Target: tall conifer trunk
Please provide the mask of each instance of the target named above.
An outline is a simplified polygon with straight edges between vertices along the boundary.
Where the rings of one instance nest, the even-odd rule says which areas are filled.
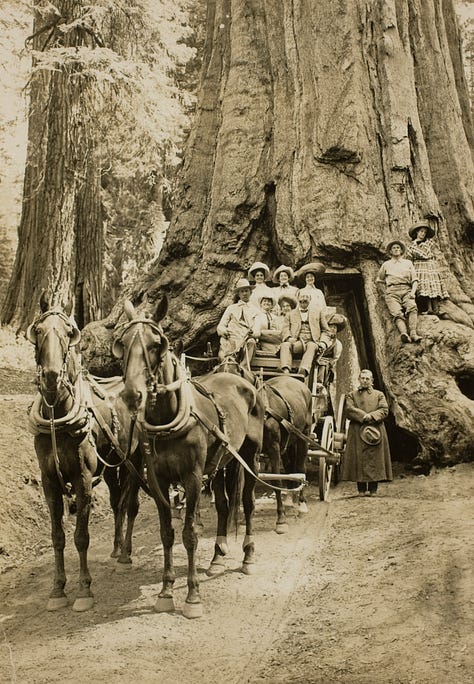
[[[99,175],[93,125],[89,106],[88,79],[82,74],[78,58],[78,64],[58,62],[54,71],[43,70],[33,73],[30,95],[28,145],[21,220],[19,230],[19,244],[8,290],[1,314],[2,321],[23,328],[32,321],[37,311],[41,292],[46,291],[51,302],[63,305],[76,302],[80,325],[101,314],[101,303],[103,235],[100,202]],[[49,14],[38,12],[35,19],[33,44],[34,50],[43,51],[59,47],[80,47],[90,43],[90,36],[78,25],[77,29],[65,31],[64,27],[82,15],[85,3],[71,0],[59,0]]]
[[[369,365],[389,398],[393,420],[391,435],[394,458],[443,463],[471,459],[474,436],[474,360],[473,301],[474,177],[472,124],[460,55],[460,37],[451,0],[291,0],[216,0],[209,3],[207,39],[198,112],[186,152],[180,195],[165,245],[156,264],[136,288],[137,301],[144,291],[150,301],[166,293],[170,299],[170,336],[190,347],[205,343],[231,298],[233,285],[255,259],[275,267],[282,263],[297,266],[317,258],[327,266],[324,284],[329,300],[349,315],[352,333],[345,341],[347,366]],[[407,230],[417,220],[427,217],[436,227],[451,299],[445,319],[436,323],[427,318],[420,323],[421,345],[403,345],[373,281],[385,257],[385,245],[394,237],[408,241]],[[341,368],[338,374],[339,392],[353,388],[354,367]]]

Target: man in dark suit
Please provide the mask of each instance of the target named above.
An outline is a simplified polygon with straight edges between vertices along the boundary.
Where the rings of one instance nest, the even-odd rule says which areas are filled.
[[[282,332],[282,343],[280,351],[280,365],[284,373],[289,373],[292,365],[293,355],[302,357],[298,371],[305,376],[309,375],[315,354],[324,352],[332,341],[326,318],[321,309],[309,310],[310,298],[308,294],[303,293],[299,298],[299,306],[288,314]]]

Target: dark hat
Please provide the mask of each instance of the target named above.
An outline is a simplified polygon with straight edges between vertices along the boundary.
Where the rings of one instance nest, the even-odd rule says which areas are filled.
[[[345,316],[342,315],[342,314],[334,313],[327,317],[327,323],[330,325],[334,325],[336,326],[338,331],[339,331],[343,330],[346,326],[347,321],[346,320]]]
[[[234,288],[234,292],[236,292],[242,289],[244,289],[248,288],[253,289],[254,287],[249,281],[247,278],[240,278],[237,282]]]
[[[289,303],[292,309],[295,309],[297,305],[297,302],[295,298],[289,295],[283,295],[278,299],[278,303],[281,307],[281,304],[285,301]]]
[[[367,424],[361,426],[359,433],[362,440],[365,443],[372,446],[378,445],[381,441],[382,437],[380,429],[372,425],[365,425]]]
[[[282,265],[277,268],[273,274],[273,282],[277,283],[278,284],[279,282],[278,277],[280,273],[284,272],[288,273],[290,283],[294,278],[294,272],[292,268],[288,266],[284,265]]]
[[[315,276],[320,275],[325,272],[326,268],[321,262],[311,262],[304,265],[297,270],[294,276],[299,279],[304,277],[306,274],[311,273]]]
[[[390,254],[391,247],[396,244],[400,245],[403,255],[406,251],[406,247],[404,243],[400,240],[393,240],[387,244],[386,247],[386,254]]]
[[[262,262],[254,262],[248,271],[248,275],[249,279],[252,278],[257,271],[263,271],[266,279],[268,278],[270,274],[270,270],[268,266]]]
[[[426,228],[427,232],[426,239],[432,238],[436,232],[434,228],[425,222],[421,222],[414,225],[408,232],[409,236],[413,239],[415,239],[417,234],[418,230],[422,228]]]

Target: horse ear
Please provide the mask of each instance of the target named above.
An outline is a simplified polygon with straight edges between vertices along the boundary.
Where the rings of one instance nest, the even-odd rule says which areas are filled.
[[[168,300],[165,294],[158,303],[154,313],[153,318],[158,323],[166,316],[168,309]]]
[[[42,313],[45,313],[49,308],[49,301],[46,295],[45,291],[42,291],[40,298],[40,308]]]
[[[79,330],[75,324],[74,324],[71,332],[69,346],[74,346],[78,344],[81,338],[81,334]]]
[[[175,342],[173,346],[173,350],[175,354],[177,357],[181,357],[181,356],[184,351],[184,343],[182,339],[180,339]]]
[[[36,345],[36,337],[35,324],[33,323],[28,326],[28,327],[25,333],[25,335],[26,339],[34,345]]]
[[[125,300],[124,305],[124,311],[126,315],[129,320],[133,320],[134,319],[136,314],[135,312],[135,308],[131,301],[129,300]]]
[[[116,359],[122,359],[124,354],[124,348],[122,342],[118,339],[113,342],[112,347],[112,353]]]

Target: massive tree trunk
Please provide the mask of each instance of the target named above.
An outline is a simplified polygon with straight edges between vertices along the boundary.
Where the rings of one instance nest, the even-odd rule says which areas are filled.
[[[52,63],[33,74],[30,95],[29,137],[17,255],[2,312],[2,321],[23,328],[32,321],[36,313],[41,292],[45,290],[51,302],[63,305],[75,302],[81,325],[101,314],[101,302],[103,234],[100,210],[100,193],[96,143],[89,97],[89,79],[81,73],[80,55],[75,62],[58,56],[51,72]],[[33,45],[35,50],[44,52],[56,48],[81,47],[92,43],[90,34],[83,30],[79,18],[84,11],[82,3],[71,0],[62,0],[48,13],[39,11],[35,19]]]
[[[136,301],[145,291],[149,302],[166,293],[170,299],[169,326],[171,339],[183,339],[188,348],[199,346],[213,331],[238,279],[254,260],[298,266],[317,257],[328,267],[323,282],[328,300],[349,315],[351,331],[343,341],[346,350],[338,369],[338,392],[351,390],[356,368],[369,365],[390,400],[392,419],[390,431],[394,457],[426,463],[447,463],[471,458],[474,435],[474,305],[472,245],[474,240],[473,130],[461,60],[459,32],[451,0],[296,0],[278,3],[271,0],[210,0],[200,104],[185,158],[179,201],[160,257],[135,291]],[[388,241],[397,237],[407,241],[407,228],[425,216],[437,227],[451,300],[445,311],[449,318],[435,323],[427,317],[420,325],[422,345],[402,345],[374,283]]]

